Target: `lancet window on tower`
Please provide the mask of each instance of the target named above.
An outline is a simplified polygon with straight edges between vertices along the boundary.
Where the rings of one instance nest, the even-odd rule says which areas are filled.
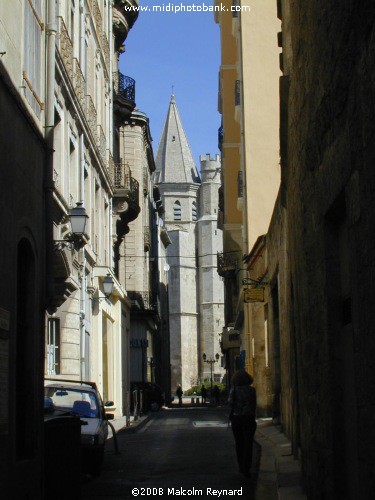
[[[195,202],[193,202],[192,205],[192,221],[197,221],[197,206]]]
[[[176,200],[173,207],[174,220],[181,220],[181,205],[179,201],[177,200]]]

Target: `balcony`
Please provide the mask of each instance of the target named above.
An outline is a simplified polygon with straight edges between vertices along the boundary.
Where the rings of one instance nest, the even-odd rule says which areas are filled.
[[[117,120],[117,125],[120,126],[130,115],[133,111],[136,105],[135,102],[135,80],[128,76],[123,75],[120,71],[115,75],[114,82],[114,112],[116,116]]]
[[[151,233],[150,228],[149,226],[145,226],[144,229],[144,251],[146,252],[150,251],[151,247]]]
[[[118,236],[124,236],[129,230],[127,224],[135,219],[138,215],[140,211],[139,200],[139,184],[137,180],[133,178],[129,165],[123,162],[117,163],[110,159],[109,166],[109,173],[114,190],[114,211],[119,217],[117,232]]]
[[[157,307],[156,301],[151,293],[147,291],[128,291],[127,293],[129,298],[133,303],[133,309],[144,312],[156,313]]]
[[[132,27],[137,19],[138,15],[138,0],[115,0],[113,3],[113,32],[115,36],[115,49],[117,52],[125,40],[127,36],[129,31]]]
[[[238,267],[238,261],[237,252],[217,252],[217,271],[220,276],[224,277],[227,273],[236,271]]]
[[[218,148],[222,153],[222,149],[224,134],[224,130],[222,125],[221,125],[218,130]]]

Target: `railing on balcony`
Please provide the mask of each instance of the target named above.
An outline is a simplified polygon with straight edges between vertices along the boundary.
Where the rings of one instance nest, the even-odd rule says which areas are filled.
[[[240,80],[236,80],[235,83],[235,106],[239,106],[241,102],[241,84]]]
[[[218,274],[222,276],[223,275],[227,272],[230,271],[235,271],[238,267],[238,259],[237,252],[218,252],[217,255],[217,266]]]
[[[149,226],[145,226],[144,229],[144,249],[145,251],[149,251],[151,247],[151,233],[150,228]]]
[[[86,95],[87,100],[87,104],[86,115],[89,126],[92,133],[96,142],[97,142],[97,114],[95,106],[92,99],[90,95]]]
[[[106,138],[103,130],[100,124],[98,127],[99,128],[98,141],[98,145],[100,153],[104,163],[106,163],[106,148],[107,150],[106,142]]]
[[[123,162],[118,163],[114,163],[113,168],[113,175],[112,180],[115,190],[122,190],[126,191],[126,197],[128,200],[130,206],[134,209],[139,206],[139,184],[137,180],[133,178],[129,165]]]
[[[112,155],[110,151],[109,153],[109,157],[107,167],[108,173],[112,183],[114,182],[115,172],[115,163]]]
[[[80,105],[83,112],[85,112],[85,79],[80,67],[79,62],[75,57],[73,63],[73,84],[76,95]]]
[[[128,291],[128,296],[132,301],[136,301],[139,305],[142,311],[156,311],[157,307],[157,305],[156,301],[151,293],[147,291]]]
[[[222,125],[221,125],[218,130],[218,147],[221,152],[222,149],[223,140],[224,134],[224,130]]]
[[[118,72],[118,94],[119,94],[126,99],[130,101],[135,102],[135,80],[132,78],[128,76],[124,75],[120,72]]]
[[[70,79],[73,79],[73,46],[66,26],[62,17],[59,17],[60,23],[60,44],[59,48],[62,60],[65,67],[68,75]]]
[[[238,198],[243,198],[243,175],[242,171],[239,171],[238,174],[237,178],[237,182],[238,194],[237,192]]]

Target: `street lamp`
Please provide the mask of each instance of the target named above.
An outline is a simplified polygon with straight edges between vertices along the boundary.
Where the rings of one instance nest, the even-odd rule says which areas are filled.
[[[212,398],[212,385],[213,381],[212,378],[213,364],[219,361],[220,356],[217,352],[214,358],[207,359],[207,356],[204,352],[203,354],[203,361],[206,363],[210,364],[210,379],[211,391],[210,393]],[[210,400],[211,402],[211,399]]]
[[[104,299],[108,300],[113,291],[114,287],[114,281],[111,275],[107,274],[103,281],[103,286],[104,296],[102,296],[92,297],[92,301],[93,305],[103,299]]]
[[[73,250],[75,246],[81,243],[82,241],[85,242],[84,237],[87,236],[86,229],[87,224],[88,216],[82,202],[78,202],[75,207],[70,210],[68,217],[71,227],[71,231],[69,237],[63,240],[55,240],[55,248],[58,250],[62,250],[65,246]]]

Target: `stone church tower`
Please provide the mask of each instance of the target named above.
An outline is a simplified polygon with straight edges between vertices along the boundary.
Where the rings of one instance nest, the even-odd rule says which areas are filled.
[[[203,374],[200,360],[203,354],[202,347],[207,348],[207,355],[211,355],[214,348],[208,349],[208,344],[201,341],[200,330],[200,289],[201,291],[199,266],[201,251],[197,226],[200,213],[200,206],[206,204],[200,200],[201,182],[181,121],[174,96],[172,95],[166,119],[156,155],[156,162],[155,182],[159,188],[165,210],[165,225],[172,243],[167,250],[167,257],[170,268],[169,277],[169,303],[171,378],[172,390],[181,382],[183,389],[187,389],[196,383]],[[216,254],[217,249],[207,248],[208,239],[205,238],[205,253]],[[215,329],[218,333],[222,326],[221,322]]]

